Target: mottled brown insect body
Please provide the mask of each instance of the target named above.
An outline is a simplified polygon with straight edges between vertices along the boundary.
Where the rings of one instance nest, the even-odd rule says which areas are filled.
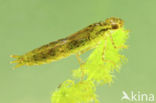
[[[95,48],[98,43],[103,39],[103,41],[105,36],[106,38],[106,34],[111,30],[115,30],[122,27],[123,26],[123,22],[121,19],[112,17],[107,19],[106,20],[106,21],[93,24],[85,28],[74,34],[63,39],[58,40],[50,43],[39,48],[33,50],[21,56],[13,56],[15,55],[11,56],[18,59],[12,62],[14,63],[18,63],[16,67],[23,65],[37,65],[46,63],[58,60],[66,57],[72,55],[70,54],[75,54],[82,51],[86,51],[92,48]]]

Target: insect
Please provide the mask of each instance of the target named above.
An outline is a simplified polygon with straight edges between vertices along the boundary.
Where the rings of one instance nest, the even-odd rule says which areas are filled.
[[[59,60],[63,58],[67,57],[75,53],[79,61],[81,61],[79,57],[81,54],[91,49],[96,47],[100,41],[108,37],[110,37],[113,45],[114,45],[115,48],[115,45],[112,38],[111,32],[116,30],[122,28],[124,21],[119,18],[113,17],[111,17],[105,20],[105,21],[92,24],[85,28],[65,38],[61,39],[58,40],[42,46],[31,51],[25,54],[20,56],[16,55],[11,55],[11,57],[17,59],[11,62],[12,63],[16,63],[18,64],[14,67],[16,68],[19,67],[23,65],[29,65],[27,66],[34,65],[38,65],[48,63]]]

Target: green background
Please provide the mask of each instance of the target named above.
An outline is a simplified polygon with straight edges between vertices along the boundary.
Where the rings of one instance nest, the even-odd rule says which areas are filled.
[[[125,27],[130,30],[130,36],[128,41],[129,49],[124,52],[128,59],[128,62],[122,66],[120,73],[116,73],[114,74],[116,77],[113,84],[109,86],[110,85],[101,86],[97,88],[97,92],[99,100],[103,103],[121,103],[122,91],[126,91],[127,93],[141,91],[139,92],[149,94],[151,93],[156,95],[156,65],[156,53],[156,11],[155,0],[54,0],[0,0],[0,103],[50,103],[51,94],[54,92],[58,85],[71,77],[72,70],[80,67],[74,55],[62,60],[45,65],[28,67],[23,66],[15,70],[11,70],[14,65],[8,64],[12,59],[8,56],[11,54],[23,54],[35,48],[47,43],[67,36],[75,32],[92,23],[104,20],[109,17],[113,16],[122,18],[125,22]],[[86,53],[84,56],[88,54]]]

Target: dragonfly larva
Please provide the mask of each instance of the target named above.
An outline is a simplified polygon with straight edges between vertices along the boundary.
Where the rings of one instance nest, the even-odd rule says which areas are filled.
[[[58,40],[42,46],[31,51],[25,54],[20,56],[16,55],[12,55],[10,56],[16,59],[10,63],[17,63],[16,67],[18,67],[24,65],[38,65],[48,63],[54,61],[70,56],[70,55],[80,53],[80,54],[85,52],[91,49],[96,47],[96,44],[97,46],[99,42],[110,35],[111,37],[111,32],[121,28],[123,27],[123,21],[119,18],[113,17],[111,17],[105,20],[105,21],[92,24],[81,30],[65,38],[61,39]],[[112,42],[113,44],[113,41]]]

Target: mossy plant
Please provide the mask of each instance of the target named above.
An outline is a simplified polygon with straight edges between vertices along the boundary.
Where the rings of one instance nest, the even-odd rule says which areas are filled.
[[[105,84],[109,84],[112,82],[113,74],[114,70],[119,71],[121,65],[126,59],[124,55],[121,55],[121,51],[126,48],[127,48],[127,44],[126,46],[125,43],[128,37],[128,31],[123,28],[120,28],[111,34],[114,42],[114,45],[112,42],[111,38],[108,37],[100,42],[100,43],[95,49],[89,56],[85,63],[80,66],[81,67],[73,71],[73,77],[75,77],[75,80],[68,80],[61,84],[61,85],[52,95],[52,103],[98,103],[97,95],[95,94],[97,86]],[[76,78],[79,78],[79,81],[77,82],[76,83]]]

